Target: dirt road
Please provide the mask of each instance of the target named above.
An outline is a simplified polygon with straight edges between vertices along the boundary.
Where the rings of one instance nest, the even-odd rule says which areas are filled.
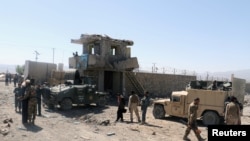
[[[146,120],[149,124],[145,125],[140,125],[136,122],[132,123],[129,122],[129,113],[124,114],[125,122],[115,122],[117,106],[108,105],[104,108],[99,108],[94,106],[75,107],[71,110],[67,111],[63,111],[59,109],[51,110],[44,108],[42,110],[42,116],[37,117],[35,125],[23,125],[21,122],[21,114],[14,111],[14,102],[13,85],[5,86],[3,82],[0,82],[0,124],[1,128],[0,141],[19,141],[23,140],[28,141],[100,141],[163,141],[181,141],[186,128],[181,122],[179,118],[167,117],[161,120],[152,118],[152,107],[149,107]],[[242,124],[250,124],[250,119],[249,96],[247,96],[248,103],[244,110],[244,115],[242,118]],[[207,138],[207,128],[200,123],[199,126],[202,132],[203,137]],[[14,121],[9,123],[9,125],[2,122],[7,119],[11,119]],[[197,140],[192,132],[189,136],[192,140]]]

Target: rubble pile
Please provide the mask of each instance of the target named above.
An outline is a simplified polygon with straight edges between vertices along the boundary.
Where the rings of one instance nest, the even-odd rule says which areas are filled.
[[[8,134],[10,130],[11,125],[13,122],[12,118],[7,119],[3,120],[3,123],[0,127],[0,134],[4,135],[4,136]]]

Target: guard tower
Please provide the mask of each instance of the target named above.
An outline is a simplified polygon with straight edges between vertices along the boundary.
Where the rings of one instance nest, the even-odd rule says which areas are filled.
[[[133,41],[127,40],[114,39],[106,35],[88,34],[82,34],[79,39],[71,39],[71,43],[80,44],[83,49],[81,53],[74,54],[74,56],[69,58],[69,68],[73,68],[78,70],[81,76],[93,76],[97,85],[99,91],[111,91],[114,93],[120,92],[124,92],[125,88],[125,83],[126,72],[132,72],[132,70],[139,67],[138,61],[136,57],[131,57],[131,49],[132,48],[128,47],[133,45]]]

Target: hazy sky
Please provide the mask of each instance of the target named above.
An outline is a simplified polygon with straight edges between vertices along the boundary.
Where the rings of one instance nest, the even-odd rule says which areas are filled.
[[[172,70],[173,69],[200,72],[213,72],[234,70],[249,69],[250,51],[250,0],[147,0],[105,0],[42,0],[38,1],[30,0],[7,0],[0,3],[0,45],[1,51],[0,60],[0,64],[24,64],[26,59],[35,61],[35,50],[39,53],[37,61],[46,62],[53,62],[53,49],[54,51],[54,63],[63,63],[68,67],[68,59],[74,51],[82,52],[82,46],[77,44],[72,44],[70,39],[79,39],[81,34],[105,34],[113,38],[133,40],[134,44],[131,48],[131,53],[133,57],[138,57],[139,64],[141,69],[151,69],[154,63],[160,69]]]

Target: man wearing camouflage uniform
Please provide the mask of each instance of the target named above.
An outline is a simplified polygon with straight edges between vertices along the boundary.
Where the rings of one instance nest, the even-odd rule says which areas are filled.
[[[227,104],[225,114],[225,123],[228,125],[239,125],[241,124],[240,109],[239,104],[237,102],[237,98],[233,96],[231,98],[231,102]]]
[[[206,139],[203,139],[200,135],[200,130],[198,130],[197,123],[197,113],[198,107],[200,100],[199,98],[195,98],[193,102],[189,105],[188,114],[188,121],[187,128],[185,132],[185,134],[183,138],[183,140],[191,140],[186,136],[188,136],[191,130],[192,129],[199,141],[203,141]]]
[[[138,95],[134,93],[136,92],[132,91],[131,92],[131,96],[129,98],[128,106],[130,113],[130,119],[132,123],[133,121],[133,113],[134,111],[137,117],[139,123],[140,122],[141,122],[138,109],[139,101],[140,103]]]
[[[37,103],[36,90],[35,86],[32,85],[26,89],[26,93],[24,97],[24,99],[29,99],[28,104],[28,122],[34,124],[35,118],[36,118],[37,110]]]

